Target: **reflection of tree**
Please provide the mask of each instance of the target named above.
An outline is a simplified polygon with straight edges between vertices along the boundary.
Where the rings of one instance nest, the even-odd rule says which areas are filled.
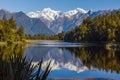
[[[24,50],[24,46],[22,45],[5,45],[3,46],[4,45],[0,46],[0,54],[2,54],[2,56],[3,60],[7,60],[9,57],[13,57],[14,54],[18,55],[23,56]]]
[[[70,53],[72,53],[77,57],[78,57],[82,60],[83,64],[87,66],[89,68],[92,66],[96,67],[101,70],[112,71],[110,72],[116,71],[114,72],[120,73],[120,55],[119,53],[120,51],[116,51],[112,49],[110,50],[106,50],[105,48],[101,47],[97,47],[93,46],[95,47],[86,47],[72,48],[65,48],[70,51],[72,52]]]
[[[42,65],[43,61],[41,60],[38,64],[34,65],[33,66],[32,61],[26,61],[26,57],[23,56],[23,53],[24,49],[23,45],[8,45],[6,46],[0,46],[0,80],[46,80],[47,77],[51,69],[50,66],[50,62],[47,64],[45,65],[47,65],[44,71],[40,70],[42,69]]]

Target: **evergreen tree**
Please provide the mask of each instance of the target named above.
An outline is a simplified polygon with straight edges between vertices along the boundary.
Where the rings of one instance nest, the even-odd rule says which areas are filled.
[[[20,37],[20,40],[23,40],[24,38],[24,29],[22,25],[18,30],[17,33]]]
[[[9,41],[7,42],[19,41],[23,39],[24,37],[24,29],[25,28],[21,27],[17,30],[17,25],[15,19],[12,17],[9,19],[6,18],[6,15],[4,15],[2,19],[0,21],[0,41]]]
[[[110,41],[111,42],[120,41],[120,11],[117,12],[113,14],[113,13],[111,14],[101,15],[94,18],[86,17],[88,18],[84,19],[82,24],[78,26],[74,29],[66,33],[64,39],[66,41],[77,41],[75,42],[81,41],[96,42],[106,42]]]

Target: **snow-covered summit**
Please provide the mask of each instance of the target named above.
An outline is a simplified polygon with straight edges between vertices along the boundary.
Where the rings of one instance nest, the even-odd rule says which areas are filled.
[[[60,11],[56,11],[49,8],[44,8],[42,11],[30,12],[27,14],[29,17],[34,18],[41,18],[46,19],[50,21],[55,20],[55,17],[56,19],[59,15]]]
[[[93,18],[100,15],[105,15],[107,13],[114,13],[118,11],[120,9],[116,9],[102,10],[95,11],[91,10],[85,10],[81,8],[77,8],[73,10],[67,11],[66,12],[53,10],[50,8],[45,8],[41,11],[31,12],[27,14],[29,17],[33,18],[37,18],[41,20],[48,28],[56,34],[58,33],[65,32],[69,31],[70,30],[75,28],[75,26],[80,25],[85,18],[89,16],[89,17]]]
[[[44,8],[42,11],[30,12],[27,14],[29,17],[34,18],[41,18],[46,19],[50,21],[52,21],[59,17],[61,15],[65,16],[70,17],[78,13],[80,13],[84,14],[88,12],[83,9],[79,8],[65,12],[64,12],[53,10],[50,8]]]
[[[70,17],[78,13],[85,14],[88,12],[86,11],[85,10],[81,8],[76,8],[78,9],[71,10],[67,12],[63,13],[66,15],[64,16]]]

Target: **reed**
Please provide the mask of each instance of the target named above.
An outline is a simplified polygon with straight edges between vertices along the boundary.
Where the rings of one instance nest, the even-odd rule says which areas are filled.
[[[32,59],[30,62],[26,61],[26,57],[22,57],[18,55],[13,54],[15,55],[11,57],[10,56],[8,60],[3,60],[2,58],[2,54],[0,54],[0,80],[46,80],[48,75],[51,70],[50,65],[51,62],[48,63],[46,68],[43,72],[43,70],[41,70],[43,61],[41,60],[37,65],[33,65],[32,63]]]

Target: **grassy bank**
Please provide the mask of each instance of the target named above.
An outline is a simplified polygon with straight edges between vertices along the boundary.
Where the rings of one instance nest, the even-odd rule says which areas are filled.
[[[47,42],[51,41],[49,42],[57,42],[62,40],[25,40],[25,43],[32,44],[34,44],[41,41]]]
[[[6,42],[0,42],[0,45],[6,45],[8,43]]]
[[[9,43],[11,44],[34,44],[41,41],[48,42],[57,42],[62,40],[22,40],[24,41],[11,42]],[[6,42],[0,42],[0,45],[7,45],[8,43],[9,42],[4,41]]]
[[[7,41],[9,42],[5,41],[4,42],[0,42],[0,45],[4,45],[15,44],[24,44],[26,42],[22,41],[12,42]]]

